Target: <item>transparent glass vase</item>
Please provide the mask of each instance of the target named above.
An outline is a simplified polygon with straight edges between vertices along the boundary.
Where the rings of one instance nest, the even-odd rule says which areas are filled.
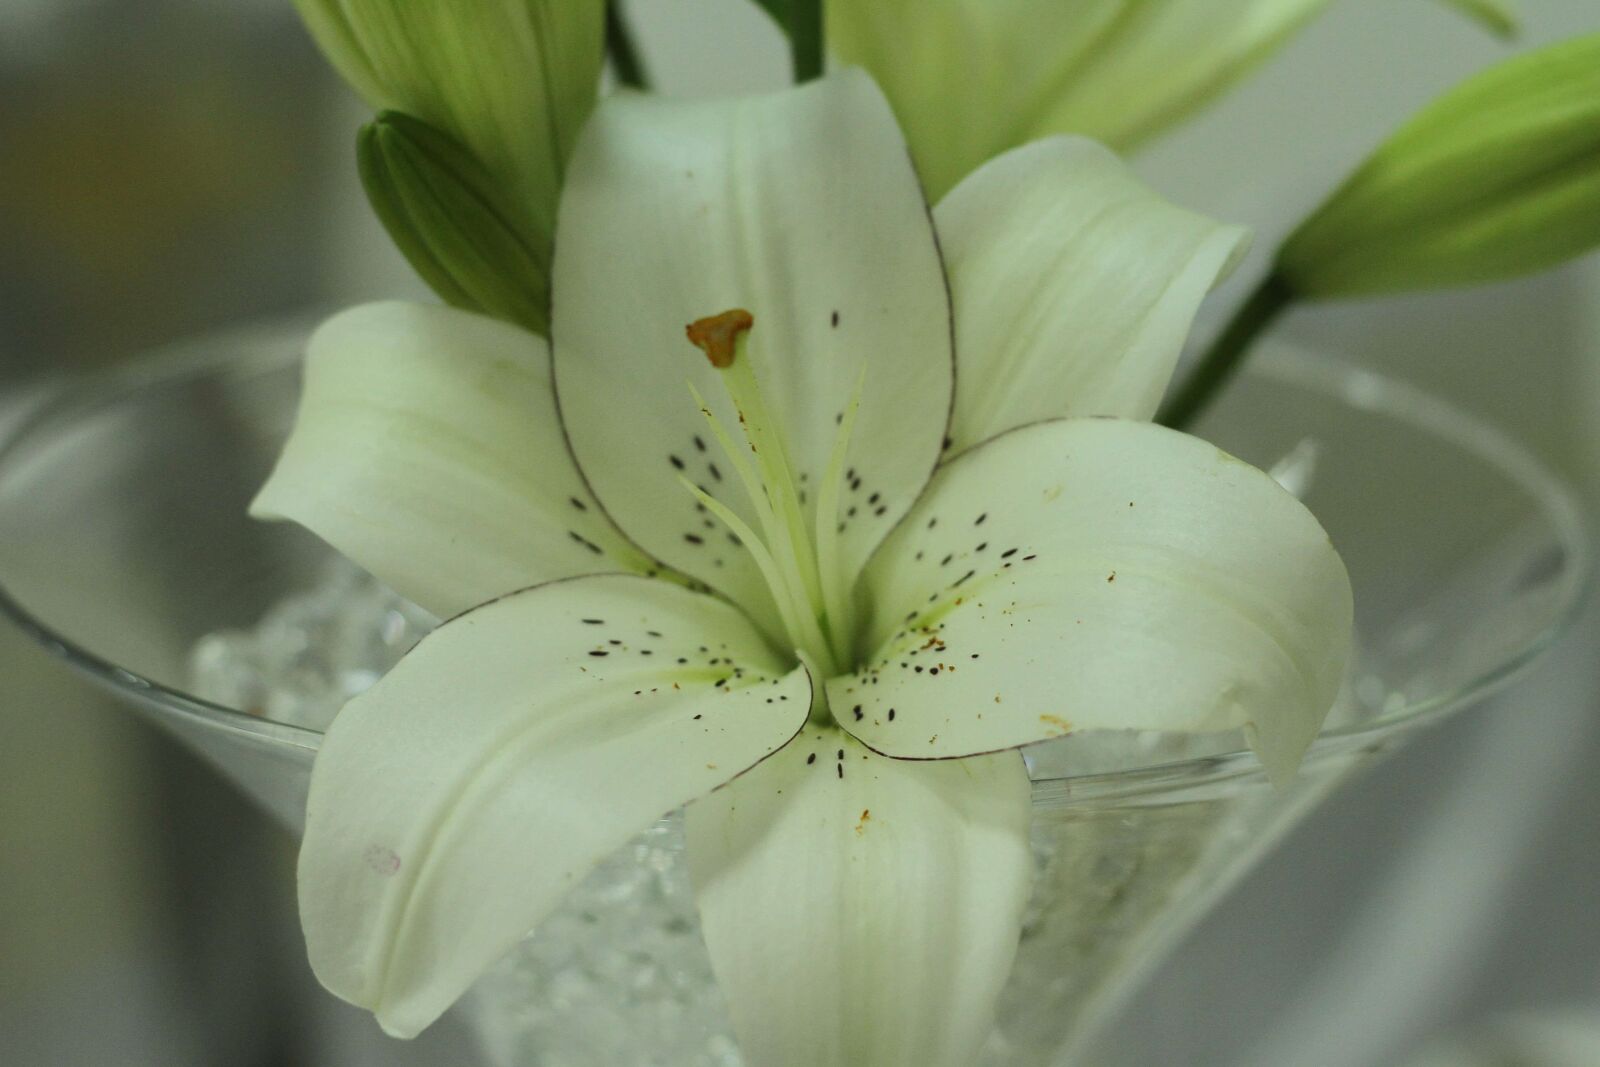
[[[983,1064],[1060,1065],[1112,1006],[1281,834],[1354,772],[1428,723],[1483,699],[1532,661],[1572,617],[1588,578],[1589,545],[1570,492],[1525,451],[1493,429],[1403,385],[1330,359],[1269,346],[1196,432],[1275,475],[1325,523],[1355,583],[1359,656],[1327,727],[1289,789],[1272,790],[1237,733],[1184,737],[1131,733],[1073,735],[1031,748],[1037,885],[1016,963]],[[300,827],[318,730],[276,718],[278,674],[242,707],[202,698],[195,688],[196,651],[220,633],[251,633],[294,595],[319,597],[337,627],[302,630],[304,670],[335,671],[353,691],[393,660],[396,622],[415,622],[368,580],[339,574],[327,546],[295,527],[249,521],[244,507],[269,470],[294,413],[304,323],[221,336],[141,362],[113,375],[61,385],[0,445],[0,608],[50,650],[203,755],[290,828]],[[740,1064],[700,936],[683,862],[679,820],[669,816],[616,854],[472,991],[464,1005],[489,1063],[505,1067]]]

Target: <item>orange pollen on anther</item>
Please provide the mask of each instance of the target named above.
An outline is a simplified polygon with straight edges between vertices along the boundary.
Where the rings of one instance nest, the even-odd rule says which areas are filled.
[[[753,327],[753,316],[747,310],[735,308],[716,315],[697,320],[686,327],[686,334],[689,341],[704,351],[713,366],[723,370],[734,363],[736,342],[739,335]]]

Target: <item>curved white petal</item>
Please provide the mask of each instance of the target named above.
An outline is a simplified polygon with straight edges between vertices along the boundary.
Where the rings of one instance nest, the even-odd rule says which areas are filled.
[[[811,727],[775,757],[687,809],[688,856],[706,940],[747,1064],[765,1067],[967,1067],[990,1030],[995,1001],[1011,967],[1031,882],[1029,785],[1021,760],[1014,753],[941,763],[911,763],[878,757],[836,729]]]
[[[585,573],[648,568],[651,564],[619,535],[592,498],[570,457],[556,416],[546,342],[519,328],[467,312],[436,306],[391,302],[356,307],[327,321],[310,340],[297,422],[271,477],[251,506],[256,517],[293,520],[307,527],[409,598],[442,617],[534,583]]]
[[[299,875],[300,910],[313,970],[331,992],[374,1011],[386,1031],[413,1036],[446,1009],[486,967],[511,947],[592,867],[651,820],[713,789],[794,738],[810,708],[811,684],[803,668],[786,672],[740,612],[721,601],[640,577],[610,574],[548,584],[486,604],[445,624],[335,718],[314,765]]]
[[[685,339],[686,324],[735,307],[751,311],[750,354],[764,397],[787,442],[811,514],[843,414],[864,372],[864,390],[849,455],[857,507],[842,535],[841,570],[852,576],[881,537],[908,508],[937,461],[948,417],[953,369],[947,294],[931,224],[894,118],[873,83],[860,71],[846,71],[807,86],[767,96],[687,102],[624,94],[600,106],[574,154],[563,199],[554,276],[552,337],[561,407],[580,465],[618,525],[653,555],[758,609],[766,601],[765,584],[747,555],[714,527],[676,477],[683,474],[759,529],[744,493],[691,395],[690,382],[736,438],[738,419],[706,357]]]
[[[1145,423],[1083,418],[1036,425],[994,439],[945,466],[917,507],[867,568],[866,577],[875,612],[864,671],[828,682],[828,697],[841,724],[876,750],[906,758],[942,758],[1013,747],[1086,727],[1206,731],[1243,727],[1275,781],[1291,775],[1336,695],[1351,642],[1351,591],[1343,565],[1314,516],[1265,474],[1192,437]]]
[[[1012,428],[1045,419],[1092,414],[1144,419],[1153,415],[1179,357],[1200,301],[1246,251],[1248,234],[1173,205],[1146,187],[1112,152],[1086,139],[1057,137],[1009,152],[975,171],[937,206],[935,217],[948,268],[957,329],[957,397],[950,435],[957,451]]]

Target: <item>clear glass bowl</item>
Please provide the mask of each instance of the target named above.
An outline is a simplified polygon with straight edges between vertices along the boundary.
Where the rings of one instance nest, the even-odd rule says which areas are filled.
[[[1235,733],[1180,738],[1138,733],[1069,736],[1031,749],[1038,876],[1030,917],[985,1064],[1030,1065],[1064,1062],[1095,1020],[1292,824],[1355,770],[1423,724],[1480,700],[1532,661],[1571,619],[1589,576],[1589,545],[1570,491],[1522,449],[1488,426],[1410,388],[1326,358],[1269,347],[1197,430],[1237,456],[1272,471],[1320,517],[1346,561],[1355,587],[1360,654],[1339,704],[1292,787],[1273,791]],[[194,650],[219,631],[249,631],[293,594],[316,589],[347,615],[336,648],[305,631],[305,669],[372,675],[386,666],[383,642],[347,637],[387,625],[381,598],[328,595],[331,550],[296,527],[251,522],[244,507],[269,470],[294,412],[303,324],[220,337],[136,364],[115,375],[63,385],[0,445],[0,608],[68,664],[111,689],[210,760],[293,829],[299,826],[319,732],[261,714],[274,706],[270,683],[256,707],[230,708],[195,693]],[[688,891],[677,821],[670,817],[618,853],[472,992],[467,1005],[490,1062],[503,1065],[738,1064]]]

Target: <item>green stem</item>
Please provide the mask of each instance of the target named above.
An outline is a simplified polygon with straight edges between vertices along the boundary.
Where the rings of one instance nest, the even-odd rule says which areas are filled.
[[[620,7],[620,0],[610,0],[607,6],[606,19],[606,44],[619,84],[639,89],[648,89],[648,74],[633,38],[630,27]]]
[[[819,78],[823,74],[824,58],[824,23],[823,0],[791,0],[789,30],[794,72],[794,82],[798,84]]]
[[[1294,300],[1296,295],[1286,280],[1275,272],[1268,275],[1236,312],[1210,348],[1200,359],[1174,396],[1170,398],[1157,415],[1156,422],[1177,429],[1185,429],[1212,401],[1240,366],[1259,336]]]

